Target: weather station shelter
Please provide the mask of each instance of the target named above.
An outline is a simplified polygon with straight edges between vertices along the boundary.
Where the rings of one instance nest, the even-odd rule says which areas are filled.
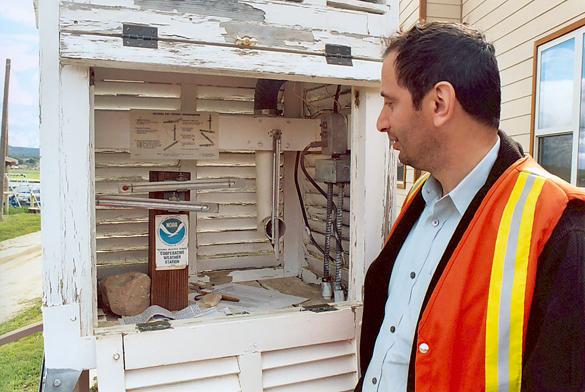
[[[396,161],[386,136],[376,131],[376,120],[382,104],[379,82],[385,39],[397,30],[399,22],[398,0],[182,0],[80,0],[35,2],[40,36],[41,66],[41,152],[44,273],[43,314],[45,350],[44,391],[60,391],[86,388],[87,370],[96,369],[99,391],[352,391],[358,379],[358,352],[364,273],[382,247],[396,212]],[[138,278],[148,297],[109,297],[108,281]],[[145,298],[148,309],[171,316],[161,319],[131,314]]]

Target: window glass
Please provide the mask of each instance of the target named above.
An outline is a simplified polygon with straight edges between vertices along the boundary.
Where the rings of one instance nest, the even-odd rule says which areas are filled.
[[[397,182],[404,182],[405,180],[405,168],[403,164],[398,160],[397,163]]]
[[[569,182],[571,179],[571,169],[572,141],[573,137],[572,134],[554,135],[553,136],[539,137],[539,163],[549,172]]]
[[[578,161],[577,182],[577,186],[585,187],[585,35],[584,33],[583,42],[582,73],[580,80],[581,91],[580,100],[580,114],[579,137],[579,150]]]
[[[567,129],[571,123],[574,77],[575,40],[574,38],[542,51],[541,56],[538,124],[538,129]]]

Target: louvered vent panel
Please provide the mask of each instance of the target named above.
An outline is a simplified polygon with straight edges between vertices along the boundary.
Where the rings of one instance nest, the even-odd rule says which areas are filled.
[[[171,392],[216,391],[237,392],[241,390],[238,378],[239,368],[236,357],[223,358],[186,363],[125,371],[125,378],[126,390],[130,392],[154,392],[167,391]]]
[[[107,207],[96,207],[96,249],[98,265],[143,263],[147,263],[148,237],[148,211],[139,209]],[[96,195],[113,195],[118,194],[118,186],[123,182],[137,182],[148,181],[148,171],[153,170],[179,170],[178,161],[139,161],[131,159],[128,152],[103,152],[97,151],[95,157]]]
[[[247,258],[247,264],[253,264],[255,256],[263,258],[263,266],[276,264],[272,255],[272,248],[267,239],[256,231],[255,158],[254,153],[242,152],[221,152],[218,161],[197,161],[191,178],[207,179],[238,178],[244,180],[244,187],[239,189],[221,189],[192,191],[191,200],[219,203],[219,213],[197,214],[197,257],[200,268],[205,269],[221,268],[220,261],[238,262],[242,257]],[[99,207],[96,212],[96,248],[98,265],[144,263],[148,262],[148,210],[121,208]],[[102,128],[108,128],[108,146],[113,145],[110,133],[124,143],[126,136],[112,132],[119,122],[116,110],[142,109],[149,110],[180,110],[181,101],[183,93],[180,85],[165,83],[153,83],[138,81],[98,80],[95,86],[95,109],[101,112]],[[117,195],[120,182],[139,182],[148,181],[150,170],[165,170],[174,171],[185,170],[185,166],[179,161],[137,161],[131,158],[126,147],[101,149],[96,147],[96,195]],[[252,114],[254,89],[246,87],[197,86],[197,94],[191,99],[197,99],[197,110],[225,113]]]
[[[263,385],[265,391],[308,391],[312,390],[325,391],[338,391],[352,390],[357,382],[357,362],[354,344],[348,340],[336,342],[267,352],[262,353]]]
[[[387,12],[388,7],[385,0],[327,0],[327,5],[332,7],[351,10],[356,11],[365,12],[365,13],[382,15]]]
[[[197,200],[203,202],[213,202],[219,204],[219,213],[199,213],[197,220],[198,261],[213,269],[214,261],[245,257],[272,257],[273,249],[266,237],[257,231],[256,188],[256,179],[255,156],[253,152],[228,152],[220,154],[220,159],[216,161],[197,161],[197,178],[204,179],[213,179],[233,177],[244,181],[244,188],[229,189],[197,190]]]

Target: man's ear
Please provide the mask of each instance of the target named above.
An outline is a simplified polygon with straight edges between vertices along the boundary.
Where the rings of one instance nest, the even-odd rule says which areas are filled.
[[[437,127],[441,127],[451,119],[454,112],[456,101],[456,96],[454,88],[451,83],[444,81],[436,83],[431,91],[430,98],[431,98],[433,126]]]

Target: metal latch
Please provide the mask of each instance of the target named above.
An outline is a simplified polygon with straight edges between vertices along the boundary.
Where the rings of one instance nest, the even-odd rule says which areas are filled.
[[[171,328],[171,325],[168,320],[161,320],[157,321],[144,323],[140,323],[136,324],[136,328],[137,328],[139,332],[153,331],[169,329]]]
[[[326,60],[328,64],[341,65],[349,66],[353,66],[352,60],[351,47],[347,46],[339,45],[326,44],[325,47]]]
[[[311,311],[317,313],[332,311],[338,310],[338,308],[334,306],[327,304],[315,304],[317,305],[312,305],[302,306],[303,310],[307,311]]]
[[[39,387],[39,391],[44,392],[72,392],[76,390],[76,386],[79,380],[81,374],[81,370],[71,369],[53,369],[45,368],[45,360],[43,360],[43,367]]]
[[[153,27],[149,26],[128,24],[123,24],[123,32],[122,36],[123,40],[123,45],[126,46],[146,48],[151,48],[158,49],[158,31],[157,27]]]

